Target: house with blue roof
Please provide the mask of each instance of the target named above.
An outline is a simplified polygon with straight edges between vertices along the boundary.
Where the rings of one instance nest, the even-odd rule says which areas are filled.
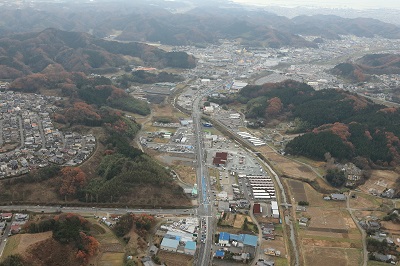
[[[217,250],[215,254],[215,257],[222,259],[224,258],[225,252],[222,250]]]
[[[196,242],[192,241],[187,241],[185,245],[184,250],[185,253],[193,256],[195,254],[196,250]]]
[[[160,245],[160,249],[173,252],[176,252],[179,245],[179,241],[174,239],[164,238],[163,239]]]
[[[221,232],[219,236],[219,244],[221,244],[225,245],[229,243],[230,238],[230,234],[226,232]]]

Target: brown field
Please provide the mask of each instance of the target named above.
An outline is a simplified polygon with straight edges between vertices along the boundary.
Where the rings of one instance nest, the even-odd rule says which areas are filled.
[[[17,253],[22,253],[26,251],[29,246],[49,238],[52,237],[52,232],[51,231],[47,232],[34,234],[21,234],[21,238],[17,249]]]
[[[284,237],[275,237],[275,240],[263,240],[261,244],[261,249],[263,253],[266,248],[273,248],[281,252],[281,257],[285,257],[286,255],[285,240],[282,238]]]
[[[276,168],[282,175],[285,175],[295,179],[310,180],[310,181],[315,180],[318,176],[310,169],[299,163],[293,161],[278,154],[268,146],[263,146],[258,149],[268,160],[272,165],[272,167]]]
[[[374,211],[368,210],[355,210],[357,211],[353,211],[353,213],[357,219],[365,219],[365,217],[370,216],[376,217],[380,219],[384,217],[386,214],[387,213],[377,210],[372,210]]]
[[[304,238],[301,240],[302,246],[325,247],[326,248],[353,248],[355,247],[355,243],[353,243],[346,241],[332,241],[325,239],[305,238]]]
[[[386,188],[390,188],[393,187],[396,181],[399,177],[399,174],[393,171],[377,170],[373,170],[371,176],[366,182],[365,184],[359,187],[362,191],[366,193],[371,193],[369,192],[374,191],[377,193],[382,193]]]
[[[367,264],[367,266],[386,266],[390,265],[390,264],[383,262],[381,262],[369,260]]]
[[[304,184],[304,188],[306,193],[307,199],[311,207],[315,207],[319,206],[320,207],[343,208],[347,207],[345,202],[335,201],[327,201],[323,199],[323,194],[319,193],[308,184]]]
[[[375,197],[371,195],[362,193],[352,193],[357,196],[355,197],[357,198],[350,198],[350,207],[354,209],[376,209],[380,207],[380,206],[383,202],[382,198]]]
[[[361,251],[357,249],[349,248],[337,248],[319,247],[308,245],[303,246],[304,254],[304,265],[309,266],[313,265],[336,266],[338,265],[343,266],[350,266],[359,265],[361,260]]]
[[[52,234],[52,232],[43,232],[45,233],[29,234],[20,234],[9,237],[5,248],[2,257],[3,259],[10,255],[15,254],[19,254],[24,255],[26,252],[29,246],[30,246],[41,241],[51,238]]]
[[[223,225],[232,226],[234,225],[235,219],[235,214],[233,214],[229,212],[227,212],[226,215],[225,219],[223,219],[221,224]]]
[[[250,216],[243,215],[239,214],[237,214],[235,220],[233,224],[233,227],[237,228],[241,228],[243,224],[245,219],[247,218],[248,222],[252,222],[252,220]]]
[[[152,111],[152,115],[155,117],[170,117],[175,119],[179,122],[179,118],[185,118],[189,117],[185,114],[175,109],[174,108],[172,105],[168,104],[155,104],[151,106]]]
[[[114,253],[104,252],[106,253],[102,253],[97,264],[99,266],[110,266],[119,265],[123,265],[124,253]]]
[[[158,256],[162,262],[169,266],[191,266],[193,262],[193,257],[191,256],[177,253],[173,253],[164,251],[160,250],[162,251],[159,251]]]
[[[303,201],[308,201],[304,186],[304,183],[300,181],[286,179],[287,186],[289,187],[292,195],[295,199],[296,202]]]
[[[339,229],[343,229],[346,230],[356,228],[356,226],[350,217],[346,210],[342,210],[335,208],[308,207],[305,213],[307,217],[312,217],[309,223],[309,227],[314,228]]]
[[[183,182],[187,184],[194,185],[196,182],[196,171],[193,167],[184,165],[178,165],[180,164],[176,165],[173,168]]]
[[[308,238],[308,237],[312,238],[317,237],[315,238],[319,237],[324,236],[322,237],[337,238],[342,238],[343,236],[343,234],[341,233],[337,233],[325,231],[325,232],[309,230],[305,229],[304,228],[301,232],[301,236],[304,238]]]

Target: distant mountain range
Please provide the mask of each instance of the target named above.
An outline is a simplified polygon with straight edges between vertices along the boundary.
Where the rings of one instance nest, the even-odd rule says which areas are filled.
[[[37,3],[32,7],[27,6],[19,8],[3,6],[0,11],[0,34],[6,35],[18,32],[34,31],[38,32],[50,27],[68,31],[88,32],[99,38],[115,35],[117,40],[159,42],[174,45],[201,44],[214,43],[220,38],[238,39],[248,44],[259,44],[274,47],[288,46],[301,47],[315,47],[316,44],[305,40],[301,35],[320,36],[324,38],[338,39],[342,35],[353,34],[357,36],[372,37],[376,35],[386,38],[400,38],[400,27],[374,19],[362,18],[349,19],[330,15],[299,16],[291,19],[261,10],[253,10],[245,9],[236,5],[227,5],[223,7],[204,5],[192,8],[187,7],[184,3],[160,1],[133,3],[120,1],[112,3],[107,2],[43,4]],[[177,10],[186,10],[178,13]]]
[[[11,79],[34,73],[43,73],[52,69],[59,71],[87,72],[96,71],[109,71],[133,63],[153,66],[158,67],[168,67],[189,68],[195,66],[195,58],[183,52],[166,52],[153,46],[135,42],[125,43],[114,41],[107,41],[97,38],[85,33],[69,32],[53,29],[47,29],[37,33],[28,33],[8,36],[0,39],[0,78],[7,79]]]
[[[395,74],[400,74],[400,54],[368,54],[358,59],[354,62],[349,63],[342,63],[335,66],[330,72],[334,74],[346,79],[357,82],[362,82],[368,80],[370,77],[370,75]]]

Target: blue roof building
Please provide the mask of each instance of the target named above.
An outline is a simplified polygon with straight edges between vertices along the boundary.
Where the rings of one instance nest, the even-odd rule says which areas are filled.
[[[179,245],[179,241],[174,239],[164,238],[163,239],[160,246],[161,249],[169,251],[176,252],[178,245]]]
[[[238,235],[234,234],[230,234],[230,241],[234,241],[243,242],[244,236],[243,234]]]
[[[258,238],[257,236],[252,235],[244,234],[243,244],[246,245],[255,247],[257,246]]]
[[[224,252],[223,250],[217,250],[215,254],[215,257],[223,258],[225,253]]]
[[[230,235],[229,233],[225,232],[221,232],[219,236],[219,243],[221,244],[225,244],[229,243]]]
[[[192,241],[187,241],[185,245],[185,253],[187,254],[194,255],[196,251],[196,242]]]

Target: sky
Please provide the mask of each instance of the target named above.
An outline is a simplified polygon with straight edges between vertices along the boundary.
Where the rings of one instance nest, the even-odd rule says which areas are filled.
[[[333,8],[341,8],[364,9],[374,9],[383,8],[396,9],[400,9],[400,0],[231,0],[234,2],[248,4],[255,4],[265,6],[280,6],[285,7],[308,6],[316,7]]]

